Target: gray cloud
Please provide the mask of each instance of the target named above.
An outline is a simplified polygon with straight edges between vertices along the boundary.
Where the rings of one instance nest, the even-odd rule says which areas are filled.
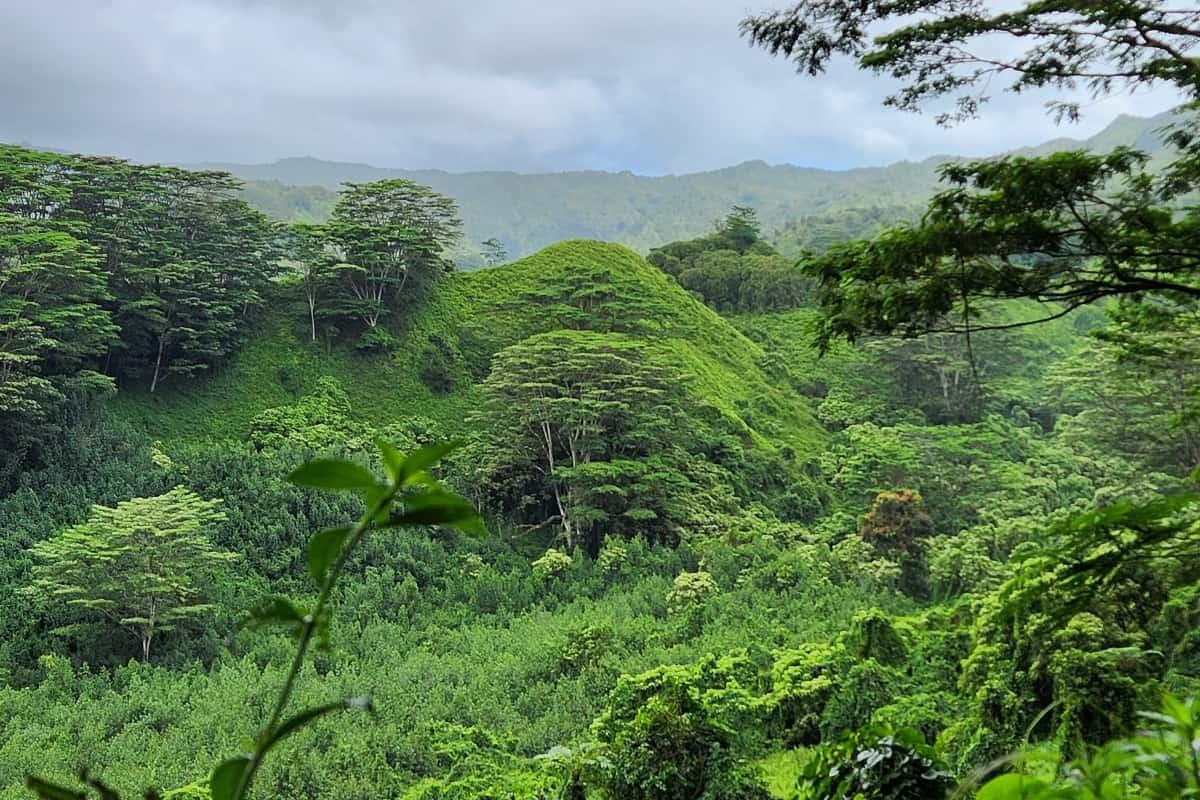
[[[1113,97],[1091,108],[1083,125],[1057,129],[1034,99],[1003,99],[981,120],[946,132],[928,117],[904,115],[879,106],[888,85],[841,63],[819,80],[795,76],[788,64],[748,47],[737,35],[738,19],[780,0],[740,3],[723,0],[446,0],[436,2],[349,0],[7,0],[0,33],[0,139],[162,161],[262,161],[297,154],[407,168],[551,170],[596,168],[661,173],[715,168],[750,159],[836,167],[882,163],[943,153],[985,154],[1062,135],[1089,136],[1119,113],[1154,114],[1174,100],[1166,93]]]

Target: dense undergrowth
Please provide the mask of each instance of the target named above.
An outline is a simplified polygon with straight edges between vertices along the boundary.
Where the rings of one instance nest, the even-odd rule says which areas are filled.
[[[1166,555],[1150,573],[1132,567],[1066,619],[1008,615],[1016,562],[1072,516],[1110,498],[1185,485],[1183,462],[1168,449],[1145,455],[1111,451],[1104,430],[1070,428],[1075,408],[1062,402],[1061,377],[1074,359],[1099,357],[1089,330],[1105,321],[1100,315],[975,340],[972,353],[951,337],[839,347],[822,359],[805,343],[813,312],[806,308],[722,317],[634,253],[613,244],[566,242],[501,268],[446,276],[390,323],[396,346],[367,354],[336,341],[308,342],[299,290],[279,283],[243,347],[214,375],[149,391],[130,386],[101,408],[79,408],[71,434],[1,502],[0,798],[23,797],[25,773],[65,780],[81,764],[128,795],[154,785],[177,797],[201,797],[211,764],[240,747],[248,718],[259,718],[291,655],[289,638],[239,630],[240,616],[272,593],[306,594],[304,547],[308,534],[357,514],[356,502],[313,494],[283,480],[305,458],[332,451],[365,461],[376,434],[408,447],[453,433],[468,439],[441,477],[478,501],[491,533],[481,541],[446,532],[375,534],[351,562],[328,641],[298,685],[298,699],[310,705],[334,694],[373,694],[377,718],[331,717],[294,736],[259,776],[258,789],[272,796],[448,798],[557,796],[674,797],[682,785],[705,797],[791,796],[814,748],[875,723],[914,729],[956,779],[1023,746],[1028,733],[1065,755],[1134,726],[1134,709],[1155,705],[1159,687],[1194,691],[1200,658],[1193,631],[1199,612],[1190,568]],[[616,472],[578,475],[580,493],[662,492],[656,523],[604,499],[577,501],[595,547],[562,548],[559,525],[541,521],[548,500],[524,474],[533,459],[496,460],[494,430],[477,410],[497,400],[494,365],[534,357],[546,337],[597,358],[596,341],[678,385],[683,422],[607,434],[629,439],[629,453],[598,449],[593,462]],[[176,484],[221,502],[224,518],[207,532],[213,548],[239,556],[210,579],[210,612],[164,633],[149,664],[136,659],[131,639],[103,620],[83,618],[26,592],[35,563],[28,546],[88,517],[92,505],[161,495]],[[649,458],[666,484],[625,484],[624,463]]]

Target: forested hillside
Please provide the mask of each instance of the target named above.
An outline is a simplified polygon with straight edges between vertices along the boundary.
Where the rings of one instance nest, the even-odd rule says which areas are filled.
[[[838,171],[750,162],[712,172],[654,177],[625,173],[579,172],[537,175],[498,172],[476,173],[389,169],[295,157],[264,165],[212,164],[204,168],[227,171],[246,181],[244,192],[248,203],[274,218],[287,221],[321,221],[330,213],[341,181],[371,181],[397,176],[425,184],[456,199],[462,210],[466,235],[458,258],[468,267],[481,264],[479,243],[496,238],[516,258],[563,239],[588,238],[617,242],[643,253],[655,246],[701,235],[733,205],[755,207],[770,238],[806,246],[872,235],[884,224],[915,217],[936,186],[938,167],[951,159],[937,158],[882,167]],[[1134,145],[1152,152],[1162,149],[1162,140],[1153,132],[1169,121],[1169,114],[1153,118],[1120,117],[1097,135],[1084,141],[1062,139],[1018,152],[1028,155],[1083,147],[1106,151],[1118,145]]]
[[[993,15],[982,7],[806,0],[742,22],[748,40],[815,76],[839,53],[899,80],[887,103],[909,111],[948,98],[943,124],[980,113],[992,88],[1114,91],[1166,81],[1189,99],[1157,139],[1125,117],[1085,148],[1063,142],[991,159],[831,173],[753,163],[701,176],[386,174],[312,162],[285,164],[322,181],[349,178],[335,190],[241,182],[230,174],[0,145],[0,800],[368,798],[411,800],[1180,800],[1200,794],[1200,123],[1199,14],[1150,4],[1036,4]],[[971,55],[1007,35],[1017,56]]]
[[[1044,701],[1057,704],[1038,724],[1064,746],[1121,732],[1158,686],[1195,687],[1200,652],[1174,632],[1197,614],[1189,570],[1156,570],[1135,618],[1123,618],[1121,598],[1152,576],[1131,574],[1113,588],[1112,607],[1064,619],[1048,655],[1006,651],[1003,598],[1021,574],[1011,559],[1100,500],[1182,486],[1196,458],[1194,420],[1171,410],[1196,395],[1193,367],[1164,381],[1154,367],[1162,358],[1188,359],[1195,325],[1148,333],[1114,308],[1034,327],[836,346],[822,358],[812,343],[814,279],[766,242],[753,209],[733,208],[710,235],[653,250],[649,263],[621,245],[569,240],[488,271],[447,272],[437,252],[454,241],[457,212],[448,200],[404,180],[348,187],[328,225],[273,226],[235,199],[223,177],[9,149],[4,152],[11,225],[3,246],[23,269],[7,287],[8,330],[27,331],[5,376],[7,398],[37,398],[25,386],[45,385],[41,407],[10,403],[5,431],[15,435],[0,513],[5,521],[0,761],[4,797],[21,797],[27,772],[63,781],[78,761],[125,794],[150,785],[203,796],[207,764],[235,750],[286,664],[290,638],[237,627],[240,617],[282,591],[305,597],[306,535],[354,516],[354,499],[332,500],[285,482],[289,470],[314,455],[336,454],[370,466],[377,436],[407,448],[452,435],[464,438],[441,475],[483,512],[489,535],[377,531],[348,564],[327,649],[297,685],[302,698],[371,692],[377,720],[333,716],[284,745],[257,778],[282,796],[387,793],[414,798],[524,795],[578,785],[620,796],[653,796],[658,780],[751,796],[785,795],[811,747],[876,722],[919,730],[959,774],[1013,746]],[[166,278],[206,274],[205,242],[250,235],[258,245],[244,284]],[[1038,674],[1039,689],[1006,688],[1025,711],[997,718],[983,687],[1010,685],[1012,669]],[[188,206],[144,190],[158,179],[201,186]],[[983,322],[1000,325],[1038,318],[1035,304],[994,307]],[[163,250],[133,245],[111,233],[141,223]],[[171,242],[203,219],[207,237]],[[171,588],[140,596],[127,588],[163,581]]]

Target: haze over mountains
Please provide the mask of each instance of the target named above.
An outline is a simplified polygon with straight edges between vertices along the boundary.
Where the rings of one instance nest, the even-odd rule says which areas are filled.
[[[227,171],[247,181],[247,200],[273,216],[285,220],[323,220],[328,214],[342,181],[365,182],[400,176],[426,185],[457,200],[465,223],[465,235],[459,258],[466,267],[478,262],[477,243],[493,237],[503,242],[511,257],[524,256],[558,240],[586,238],[619,242],[643,253],[654,246],[702,234],[735,203],[756,208],[767,232],[777,235],[785,227],[805,226],[807,220],[818,226],[852,209],[854,220],[839,222],[848,234],[864,233],[864,223],[856,220],[892,220],[915,214],[923,200],[936,188],[938,166],[954,158],[940,157],[879,167],[833,170],[750,161],[719,170],[679,175],[646,176],[625,172],[582,171],[538,174],[492,171],[455,173],[442,170],[406,170],[301,157],[282,159],[270,164],[207,163],[196,166]],[[1103,151],[1122,144],[1153,150],[1161,146],[1155,131],[1171,119],[1167,113],[1148,118],[1120,116],[1098,134],[1085,140],[1062,138],[1014,152],[1032,154],[1083,147]]]

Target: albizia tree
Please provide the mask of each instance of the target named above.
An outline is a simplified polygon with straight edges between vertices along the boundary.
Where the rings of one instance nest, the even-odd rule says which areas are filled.
[[[1200,298],[1200,211],[1193,194],[1200,181],[1200,12],[1194,4],[1117,0],[1060,0],[1028,3],[1008,11],[994,11],[978,0],[807,0],[788,8],[744,19],[742,30],[752,43],[794,61],[799,72],[817,76],[837,56],[855,58],[861,68],[901,82],[884,103],[908,112],[934,106],[943,125],[977,116],[995,91],[1058,90],[1049,108],[1062,119],[1080,116],[1080,88],[1095,97],[1152,86],[1172,86],[1181,95],[1177,122],[1165,133],[1173,150],[1170,162],[1150,172],[1149,154],[1125,147],[1103,155],[1081,151],[952,164],[942,168],[947,189],[934,197],[919,223],[891,228],[872,240],[847,243],[803,261],[803,268],[817,281],[822,312],[820,342],[872,334],[918,335],[932,331],[979,329],[981,307],[995,299],[1028,298],[1047,304],[1044,318],[1062,315],[1079,306],[1112,297],[1140,300],[1157,297],[1188,304]]]

